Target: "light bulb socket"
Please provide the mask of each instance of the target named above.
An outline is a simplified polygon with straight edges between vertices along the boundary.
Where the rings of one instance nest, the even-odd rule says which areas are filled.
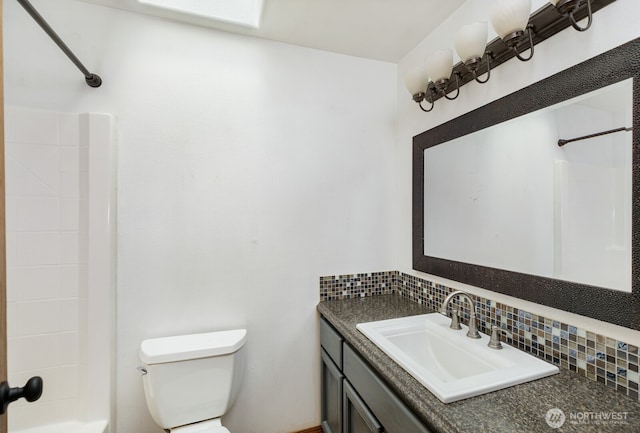
[[[434,85],[437,92],[440,93],[444,94],[449,84],[450,80],[448,78],[444,78],[434,82]]]
[[[482,61],[482,57],[472,57],[464,62],[464,65],[467,70],[472,71],[472,72],[477,70],[480,65]]]
[[[566,16],[574,13],[578,10],[581,0],[559,0],[555,6],[559,13]]]
[[[517,46],[524,35],[524,31],[523,30],[519,30],[517,31],[509,34],[504,37],[503,40],[506,46],[512,49]]]
[[[422,92],[421,92],[414,94],[412,97],[414,101],[414,102],[419,103],[423,101],[424,101],[426,95]]]

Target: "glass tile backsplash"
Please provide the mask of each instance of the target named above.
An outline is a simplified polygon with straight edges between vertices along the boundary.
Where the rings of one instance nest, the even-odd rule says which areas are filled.
[[[500,325],[506,332],[507,336],[503,337],[503,341],[558,366],[604,384],[639,401],[639,349],[631,344],[546,317],[540,316],[511,306],[473,295],[479,321],[479,330],[487,335],[492,325]],[[321,301],[388,294],[396,294],[434,310],[438,309],[446,296],[455,289],[421,278],[396,271],[380,272],[320,277],[320,297]],[[467,322],[469,314],[466,304],[458,304],[464,315],[463,323]]]

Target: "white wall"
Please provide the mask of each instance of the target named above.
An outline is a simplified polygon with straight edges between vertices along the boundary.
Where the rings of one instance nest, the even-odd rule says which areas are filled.
[[[393,267],[392,205],[396,66],[202,29],[66,0],[33,2],[83,62],[105,79],[101,89],[88,89],[81,76],[14,1],[4,1],[6,103],[14,105],[70,111],[97,111],[113,113],[118,119],[118,190],[117,433],[160,433],[148,415],[136,366],[138,345],[144,338],[236,327],[248,327],[248,367],[239,400],[223,421],[233,431],[248,433],[288,432],[319,424],[319,373],[316,307],[319,275],[387,270]]]
[[[398,76],[398,127],[396,135],[396,162],[395,225],[398,229],[398,238],[396,244],[397,270],[416,275],[422,274],[412,270],[411,191],[412,137],[418,134],[572,66],[640,36],[640,29],[635,22],[640,12],[640,3],[634,0],[619,0],[594,15],[594,22],[590,30],[582,33],[569,28],[536,46],[534,59],[526,63],[513,59],[493,71],[488,84],[469,83],[463,87],[459,98],[454,101],[439,100],[431,113],[423,113],[412,100],[404,85],[404,70],[422,62],[432,52],[441,48],[453,48],[453,39],[456,31],[463,25],[479,20],[488,21],[487,2],[482,0],[469,0],[400,62]],[[640,333],[623,328],[541,306],[477,288],[429,276],[429,278],[452,287],[460,288],[535,313],[609,333],[631,341],[640,341]],[[543,6],[545,0],[533,0],[533,11]],[[493,39],[496,35],[490,27],[489,40]]]

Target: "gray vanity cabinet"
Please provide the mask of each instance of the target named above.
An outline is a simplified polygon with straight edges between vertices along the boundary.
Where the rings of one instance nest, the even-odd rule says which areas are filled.
[[[321,318],[322,386],[322,427],[325,433],[432,433],[378,375],[324,318]]]

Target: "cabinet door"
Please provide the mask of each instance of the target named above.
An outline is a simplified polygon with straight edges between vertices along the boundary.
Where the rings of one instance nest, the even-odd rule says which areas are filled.
[[[347,381],[352,385],[366,406],[384,426],[386,433],[431,433],[430,429],[426,427],[408,407],[360,357],[351,346],[344,344],[343,371]]]
[[[343,385],[343,433],[383,433],[382,427],[362,400],[351,386],[346,379]]]
[[[344,377],[341,372],[323,348],[321,351],[322,360],[321,391],[321,404],[322,426],[324,433],[343,433],[342,428],[342,412],[343,382]]]

